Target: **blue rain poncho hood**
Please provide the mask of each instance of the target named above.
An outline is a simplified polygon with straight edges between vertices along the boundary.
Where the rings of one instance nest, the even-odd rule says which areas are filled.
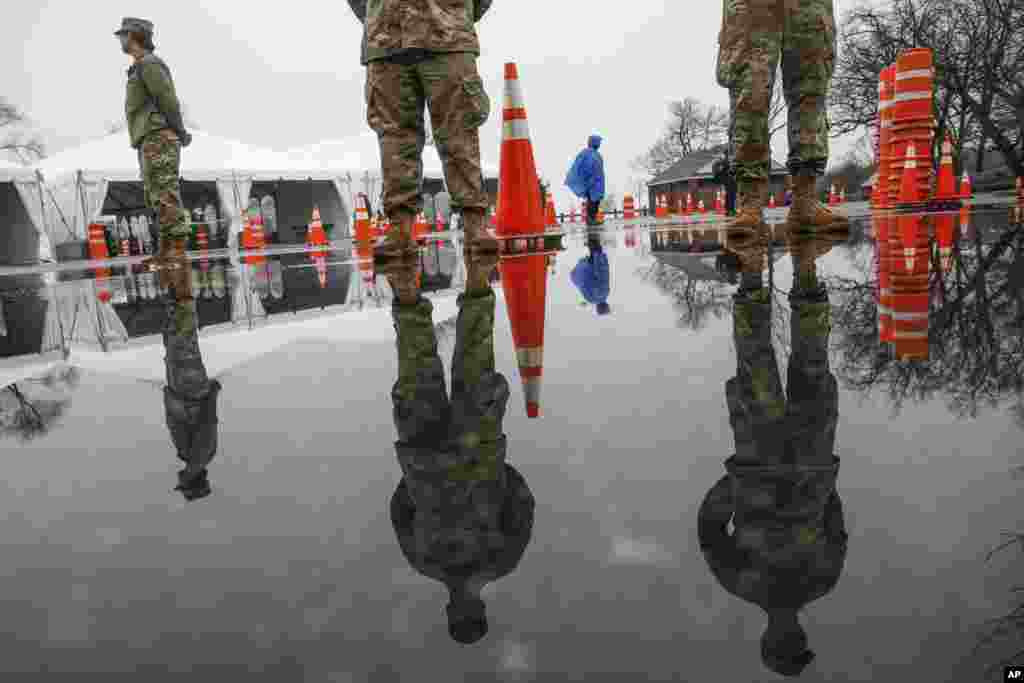
[[[605,184],[603,158],[598,150],[602,142],[601,136],[595,134],[590,136],[587,148],[581,151],[577,156],[565,179],[565,185],[569,187],[577,197],[594,201],[599,201],[603,199],[605,194]]]

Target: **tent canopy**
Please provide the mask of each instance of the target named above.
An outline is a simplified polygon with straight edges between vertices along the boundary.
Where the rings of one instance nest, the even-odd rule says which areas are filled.
[[[213,182],[239,176],[256,181],[293,180],[330,180],[338,175],[322,170],[302,169],[292,164],[287,157],[274,151],[197,130],[193,132],[193,142],[182,152],[181,175],[184,180]],[[57,186],[74,181],[79,171],[87,178],[102,178],[108,181],[139,181],[140,175],[137,152],[130,147],[127,134],[122,131],[89,142],[46,158],[37,165],[47,183]]]
[[[182,152],[181,177],[185,182],[214,183],[222,205],[222,214],[230,218],[229,238],[232,247],[241,228],[239,212],[247,206],[254,182],[274,183],[282,181],[327,181],[335,188],[337,196],[330,221],[336,224],[348,225],[349,191],[343,173],[326,169],[303,168],[284,155],[274,151],[196,130],[191,145]],[[56,245],[68,240],[84,240],[88,224],[102,215],[111,183],[141,183],[137,152],[130,147],[127,134],[121,130],[53,155],[36,165],[46,183],[48,200],[54,206],[47,220],[47,232]]]

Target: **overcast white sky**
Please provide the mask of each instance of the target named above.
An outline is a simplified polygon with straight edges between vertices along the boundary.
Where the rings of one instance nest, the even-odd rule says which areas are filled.
[[[282,3],[256,3],[234,0],[9,0],[4,3],[0,62],[3,66],[2,92],[29,115],[44,132],[51,153],[103,134],[105,123],[123,118],[124,76],[128,63],[112,33],[126,14],[154,21],[157,52],[171,65],[181,98],[203,130],[280,150],[365,131],[364,71],[358,60],[361,27],[344,0],[288,0]],[[478,65],[492,102],[492,117],[480,133],[485,157],[499,161],[503,63],[515,60],[519,65],[539,173],[561,188],[567,168],[593,130],[605,136],[604,152],[609,189],[622,193],[633,178],[627,162],[650,146],[667,121],[667,102],[689,96],[724,106],[728,95],[713,79],[722,6],[717,0],[642,0],[594,2],[583,0],[496,0],[478,28],[483,50]],[[846,150],[847,141],[838,141],[833,156]],[[836,0],[837,13],[852,0]],[[561,205],[569,195],[556,195]]]

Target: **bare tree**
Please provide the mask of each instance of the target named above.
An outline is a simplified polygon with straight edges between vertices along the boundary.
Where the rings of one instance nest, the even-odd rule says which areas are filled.
[[[17,107],[4,98],[0,96],[0,152],[11,154],[15,156],[23,163],[27,164],[42,158],[45,153],[45,146],[39,136],[26,130],[29,125],[29,121]]]

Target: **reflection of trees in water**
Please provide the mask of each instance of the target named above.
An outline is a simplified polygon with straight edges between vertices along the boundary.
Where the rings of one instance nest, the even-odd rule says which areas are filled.
[[[638,275],[644,280],[650,282],[671,297],[674,309],[678,316],[676,323],[679,328],[700,331],[712,320],[723,319],[731,310],[731,297],[733,289],[728,283],[710,280],[700,280],[691,277],[680,269],[656,260],[649,267],[638,269]]]
[[[1014,410],[1019,424],[1024,413],[1024,300],[1019,279],[1024,263],[1024,230],[1017,228],[1006,231],[990,244],[982,244],[980,234],[972,241],[962,241],[953,249],[954,268],[943,274],[937,252],[933,250],[930,286],[929,353],[928,361],[899,361],[878,347],[877,273],[867,272],[857,279],[829,277],[829,289],[834,294],[836,341],[839,357],[836,374],[847,388],[864,393],[885,392],[897,413],[906,401],[920,402],[942,396],[956,415],[975,417],[979,411],[1017,400]]]
[[[992,673],[1007,665],[1019,663],[1024,656],[1024,649],[1021,645],[1024,640],[1024,584],[1012,587],[1011,591],[1014,597],[1012,609],[1006,614],[988,621],[982,629],[975,651],[1000,647],[1004,643],[1012,643],[1013,652],[1008,656],[999,656],[996,662],[989,667],[988,673]],[[1005,533],[1003,542],[989,553],[987,560],[999,553],[1016,547],[1024,552],[1024,533]]]
[[[56,425],[70,404],[71,399],[66,390],[73,389],[78,386],[79,374],[76,368],[64,367],[54,370],[42,377],[10,385],[0,390],[0,437],[16,437],[24,443],[47,435]]]

